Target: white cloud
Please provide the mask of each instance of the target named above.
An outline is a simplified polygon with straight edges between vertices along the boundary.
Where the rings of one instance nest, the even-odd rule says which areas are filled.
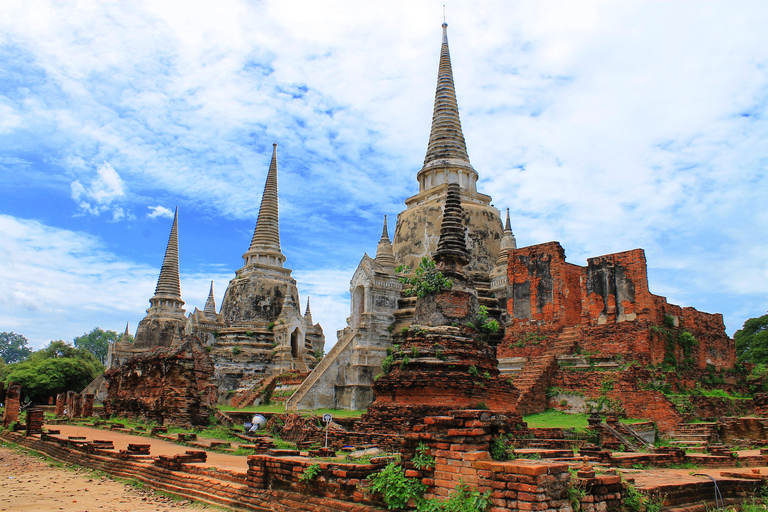
[[[374,251],[383,213],[396,214],[417,187],[415,179],[426,148],[437,69],[442,4],[438,2],[219,2],[214,13],[206,2],[171,2],[71,5],[59,2],[8,0],[0,17],[4,46],[0,64],[20,79],[20,85],[0,99],[0,148],[27,147],[63,168],[57,179],[71,184],[71,193],[82,212],[129,219],[129,200],[149,209],[148,218],[170,214],[157,205],[170,199],[197,204],[213,223],[222,219],[255,219],[273,140],[278,142],[282,242],[296,275],[309,281],[315,319],[335,330],[348,314],[347,276],[326,277],[326,283],[343,283],[342,289],[315,293],[323,268],[353,268],[364,250]],[[646,247],[650,267],[666,273],[650,289],[670,290],[670,300],[725,313],[730,332],[749,301],[759,314],[766,309],[768,278],[763,258],[768,222],[761,208],[768,181],[768,8],[764,2],[710,3],[697,10],[688,2],[506,2],[501,0],[448,6],[449,37],[461,116],[471,161],[480,174],[479,191],[491,194],[497,207],[511,206],[513,226],[520,246],[559,239],[573,262],[581,265],[587,257],[637,247]],[[109,161],[93,180],[81,177],[89,162]],[[22,170],[25,176],[40,176],[33,162]],[[220,257],[199,253],[196,262]],[[327,321],[320,312],[327,297]]]
[[[150,211],[146,216],[153,219],[158,218],[174,218],[174,211],[165,207],[159,205],[157,206],[147,206]]]
[[[71,183],[71,196],[78,204],[82,212],[94,215],[99,215],[104,212],[111,211],[113,221],[118,221],[127,218],[132,218],[129,212],[125,212],[122,207],[112,205],[113,201],[126,195],[124,184],[116,170],[109,163],[105,162],[96,169],[97,175],[91,181],[87,188],[77,180]]]
[[[132,262],[107,250],[101,240],[89,234],[60,229],[45,225],[33,220],[22,219],[0,214],[0,258],[4,263],[0,268],[0,281],[3,291],[0,297],[0,331],[15,331],[27,337],[35,348],[39,348],[52,339],[70,340],[96,326],[121,332],[129,320],[133,332],[143,316],[153,294],[160,269]],[[231,275],[220,271],[201,274],[181,274],[181,291],[188,312],[204,306],[212,278],[219,283],[227,283]],[[217,290],[221,300],[225,288],[220,284]],[[157,259],[162,260],[162,252],[158,251]]]

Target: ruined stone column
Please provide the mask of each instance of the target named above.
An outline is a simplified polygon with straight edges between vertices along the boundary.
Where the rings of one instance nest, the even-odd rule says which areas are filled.
[[[43,409],[37,408],[31,408],[27,410],[26,421],[26,436],[29,436],[33,434],[41,434],[43,429],[44,421],[44,413]]]
[[[68,391],[66,394],[66,414],[67,418],[72,419],[74,416],[74,407],[75,397],[77,394],[73,391]]]
[[[56,398],[56,402],[55,415],[58,417],[64,417],[64,412],[66,408],[67,402],[67,397],[66,393],[59,393]]]
[[[88,393],[83,395],[82,396],[82,416],[86,418],[93,416],[93,411],[94,399],[95,395]]]
[[[3,424],[4,427],[8,427],[13,421],[18,421],[20,404],[21,384],[9,383],[6,395]]]
[[[72,418],[77,418],[82,417],[83,408],[83,404],[81,395],[77,393],[73,395],[73,405]]]

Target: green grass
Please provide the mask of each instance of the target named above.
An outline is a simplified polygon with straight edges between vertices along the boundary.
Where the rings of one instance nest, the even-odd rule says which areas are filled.
[[[588,425],[587,418],[588,414],[567,414],[563,412],[555,410],[547,410],[547,411],[526,416],[522,419],[527,423],[530,428],[574,428],[578,430],[585,430]]]
[[[579,431],[585,430],[588,425],[588,414],[569,414],[556,410],[548,410],[544,412],[525,416],[523,418],[530,428],[574,428]],[[620,421],[627,424],[640,423],[648,420],[630,418],[622,418]]]

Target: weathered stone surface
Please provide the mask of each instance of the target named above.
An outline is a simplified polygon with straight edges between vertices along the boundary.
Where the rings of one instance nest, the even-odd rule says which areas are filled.
[[[21,385],[16,383],[9,382],[6,392],[4,406],[3,426],[7,427],[13,422],[18,421],[21,396]]]
[[[169,423],[180,425],[207,425],[209,414],[209,406],[215,403],[215,389],[210,383],[214,368],[211,360],[202,344],[195,337],[187,336],[179,343],[170,347],[161,347],[133,357],[120,366],[106,372],[108,399],[104,405],[109,414],[127,417],[136,417],[162,424]]]
[[[476,335],[457,327],[444,326],[420,328],[415,332],[410,332],[401,344],[396,344],[392,352],[392,363],[390,372],[381,376],[374,384],[375,399],[362,421],[383,425],[390,429],[405,429],[422,421],[427,416],[441,415],[450,410],[485,408],[497,411],[515,411],[518,394],[517,390],[504,379],[500,379],[493,347],[477,339]]]

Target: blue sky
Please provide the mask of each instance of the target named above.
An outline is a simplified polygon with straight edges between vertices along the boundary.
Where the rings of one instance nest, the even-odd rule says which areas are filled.
[[[170,228],[172,210],[178,205],[182,295],[188,311],[203,306],[212,279],[218,305],[249,244],[274,141],[278,143],[281,243],[303,300],[311,295],[313,318],[324,326],[329,348],[348,315],[348,281],[364,252],[375,253],[384,213],[393,219],[415,191],[429,133],[441,35],[442,2],[266,1],[61,2],[5,0],[0,8],[0,330],[22,333],[37,348],[54,339],[68,340],[97,326],[122,331],[129,320],[133,332],[154,290]],[[583,265],[589,257],[641,247],[647,252],[651,291],[674,303],[724,315],[729,334],[768,309],[768,177],[768,5],[764,2],[525,2],[487,1],[448,4],[449,39],[459,106],[470,158],[480,177],[477,189],[492,196],[496,207],[510,209],[518,246],[560,240],[570,262]]]

